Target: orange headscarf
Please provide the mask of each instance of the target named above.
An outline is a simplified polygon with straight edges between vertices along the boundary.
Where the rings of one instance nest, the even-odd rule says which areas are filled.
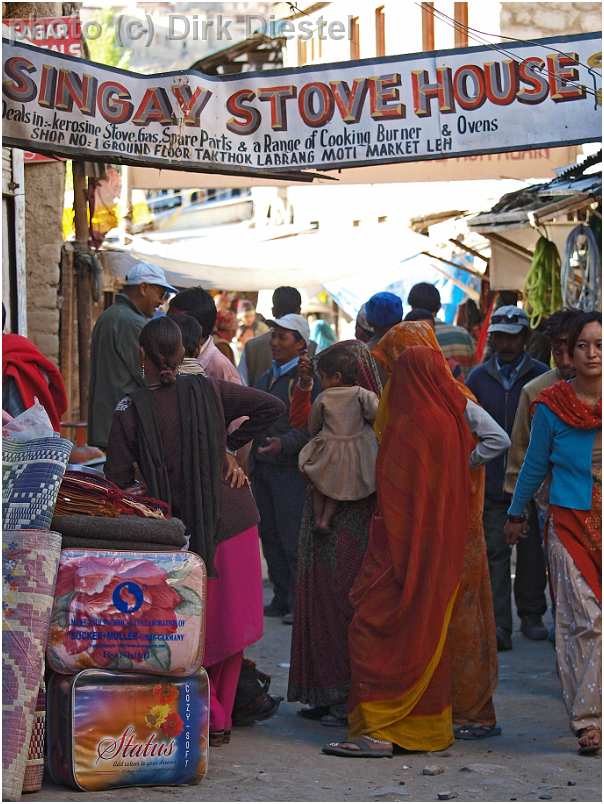
[[[372,353],[374,357],[390,376],[394,365],[403,352],[410,347],[425,346],[443,355],[433,328],[428,321],[422,320],[414,322],[401,322],[386,333],[374,349]],[[388,381],[380,398],[380,403],[374,427],[379,442],[382,438],[388,422],[389,410],[390,383]],[[464,383],[454,380],[459,389],[466,398],[475,402],[476,398],[470,390]],[[449,365],[445,360],[445,364],[452,377]]]
[[[373,356],[390,374],[394,364],[406,348],[413,346],[427,346],[437,351],[441,351],[433,328],[427,320],[412,322],[402,322],[389,330],[382,338],[372,352]]]

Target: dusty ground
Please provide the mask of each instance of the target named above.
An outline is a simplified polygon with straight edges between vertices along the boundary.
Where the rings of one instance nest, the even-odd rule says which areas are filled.
[[[209,776],[197,787],[123,789],[90,795],[46,784],[41,792],[24,796],[23,801],[404,801],[436,801],[439,793],[448,792],[458,801],[601,801],[601,758],[578,757],[561,698],[555,668],[553,646],[548,642],[531,642],[516,632],[513,651],[500,654],[500,682],[495,701],[503,736],[483,741],[458,743],[440,754],[397,755],[392,759],[342,759],[321,755],[321,744],[344,735],[340,731],[319,726],[295,715],[299,705],[283,703],[276,717],[252,728],[234,730],[231,745],[210,750]],[[267,619],[264,640],[246,654],[258,662],[259,667],[273,676],[271,693],[286,695],[291,628]],[[444,771],[435,777],[421,774],[427,765],[439,765]]]

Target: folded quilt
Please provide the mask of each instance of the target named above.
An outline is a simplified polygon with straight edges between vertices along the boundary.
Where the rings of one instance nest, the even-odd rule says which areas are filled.
[[[63,547],[91,547],[99,549],[136,549],[179,550],[187,546],[188,541],[182,521],[176,518],[156,519],[132,516],[105,517],[81,515],[55,515],[52,525],[54,530],[63,534]]]

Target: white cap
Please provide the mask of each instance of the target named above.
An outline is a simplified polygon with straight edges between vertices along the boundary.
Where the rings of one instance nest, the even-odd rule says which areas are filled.
[[[522,309],[514,305],[504,305],[495,310],[492,314],[490,325],[488,329],[488,334],[498,333],[502,333],[515,335],[529,329],[529,319],[527,313]]]
[[[142,261],[138,261],[129,268],[124,281],[124,286],[136,286],[144,283],[156,285],[160,286],[172,292],[177,293],[177,289],[172,286],[168,283],[164,272],[161,267],[148,263]]]
[[[296,314],[287,314],[279,318],[271,320],[267,320],[267,324],[271,327],[278,327],[297,332],[303,339],[308,346],[310,339],[310,328],[306,319],[302,315]]]

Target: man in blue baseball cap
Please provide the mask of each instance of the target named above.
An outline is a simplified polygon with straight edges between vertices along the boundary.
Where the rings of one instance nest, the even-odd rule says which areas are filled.
[[[511,435],[522,389],[527,383],[548,371],[548,366],[530,357],[525,351],[529,330],[529,320],[525,311],[515,305],[503,305],[493,312],[488,330],[493,351],[489,360],[471,370],[466,383],[475,395],[480,405]],[[512,646],[511,567],[511,548],[507,543],[503,531],[511,496],[504,491],[505,454],[487,464],[484,512],[484,524],[495,615],[498,650],[510,650]],[[544,639],[548,636],[542,618],[546,610],[545,587],[545,563],[538,535],[536,541],[527,539],[517,547],[517,559],[514,591],[523,634],[531,639]]]
[[[88,417],[88,443],[106,450],[114,408],[123,397],[144,385],[139,350],[139,336],[142,329],[152,318],[157,310],[177,289],[168,283],[164,271],[158,266],[139,261],[132,265],[126,274],[122,291],[116,295],[115,303],[100,315],[93,330],[91,346],[91,364]]]

